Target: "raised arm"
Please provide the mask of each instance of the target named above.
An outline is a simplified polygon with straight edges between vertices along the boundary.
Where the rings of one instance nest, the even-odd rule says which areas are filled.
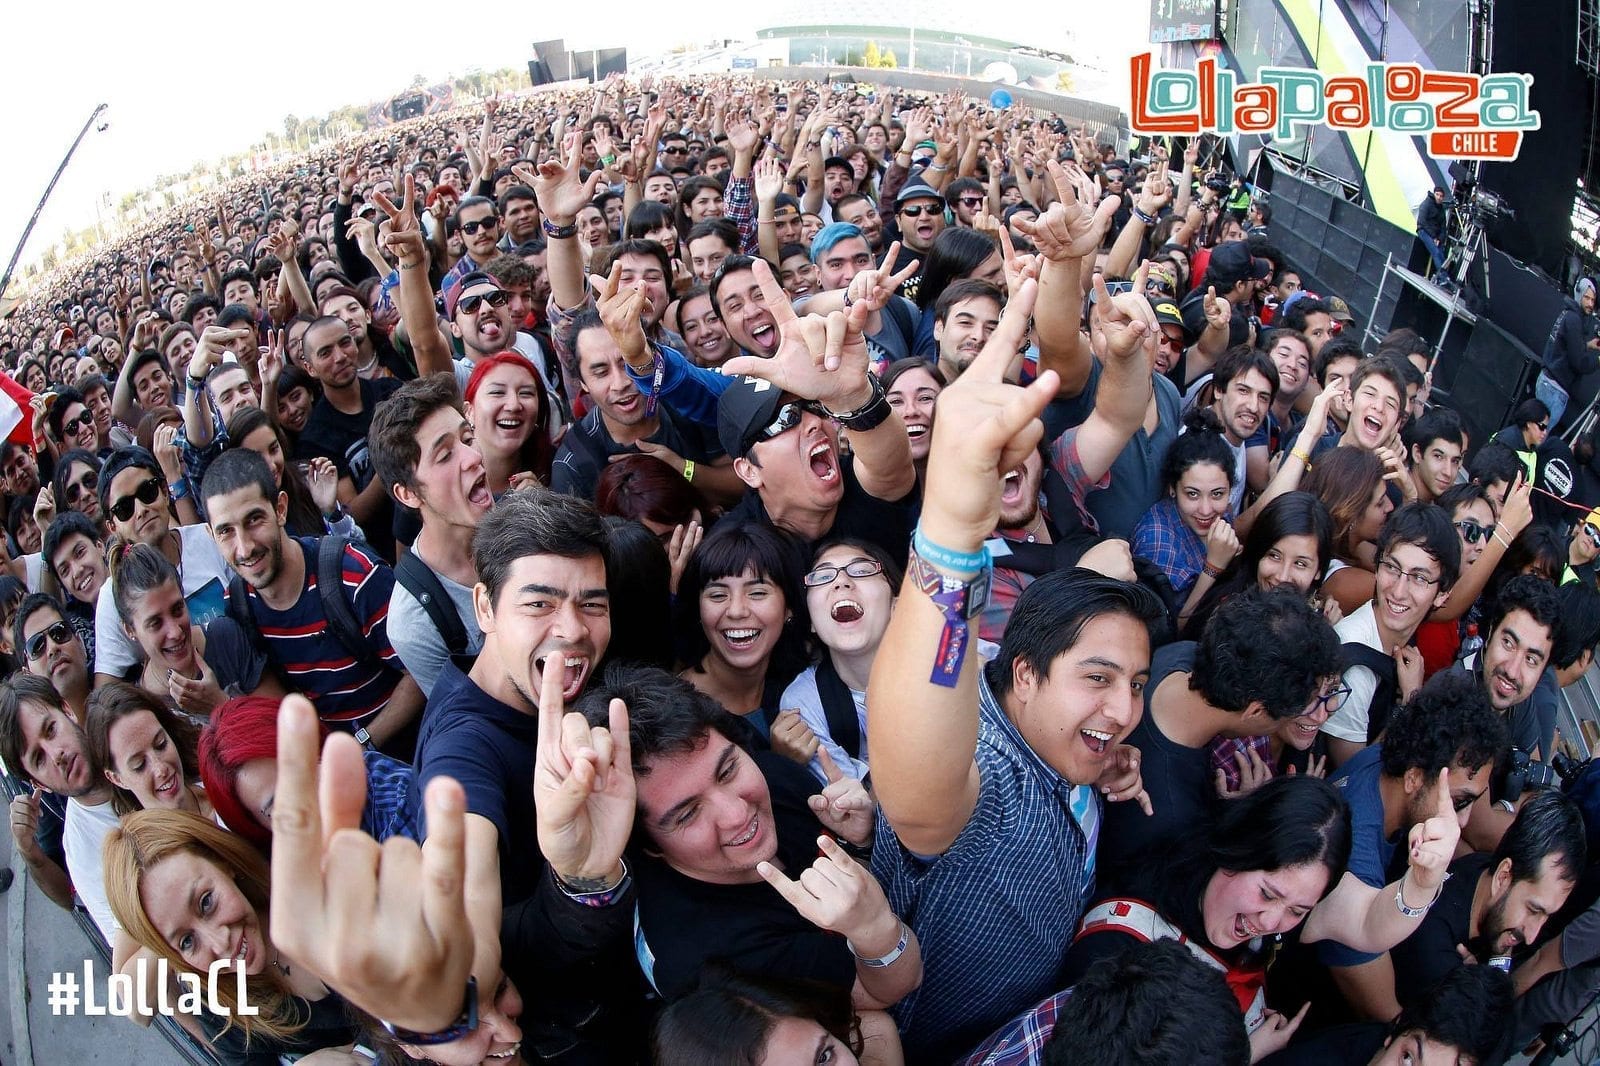
[[[453,370],[453,352],[440,331],[428,270],[429,257],[425,240],[415,210],[415,178],[408,173],[404,180],[403,202],[397,207],[382,193],[375,193],[376,204],[389,216],[390,228],[384,244],[396,257],[400,274],[399,305],[402,322],[410,339],[419,375]]]
[[[1093,409],[1079,429],[1076,441],[1080,464],[1088,478],[1095,482],[1107,472],[1141,425],[1153,393],[1152,377],[1159,326],[1148,301],[1142,295],[1149,264],[1140,266],[1133,291],[1110,296],[1102,276],[1094,276],[1097,310],[1094,317],[1092,346],[1103,367]]]
[[[586,180],[580,177],[582,153],[581,139],[575,134],[568,134],[566,163],[554,158],[539,164],[536,174],[525,167],[517,168],[516,176],[534,189],[541,213],[552,226],[565,227],[575,224],[577,214],[593,197],[603,176],[597,171]],[[574,236],[548,239],[548,270],[553,301],[560,310],[574,310],[584,305],[588,298],[584,265],[577,240]]]
[[[975,755],[978,730],[978,672],[981,660],[972,647],[961,658],[956,677],[934,676],[935,661],[947,635],[945,615],[916,581],[908,578],[882,643],[869,683],[869,733],[876,798],[903,846],[916,853],[932,855],[950,848],[974,811],[981,785]],[[1038,417],[1058,389],[1055,372],[1046,370],[1026,389],[1004,383],[1004,376],[1022,340],[1038,291],[1030,280],[1010,302],[979,357],[940,396],[918,535],[955,556],[979,553],[998,522],[1002,475],[1016,468],[1037,445],[1044,431]],[[969,626],[953,623],[950,635],[969,642],[974,635]],[[969,581],[978,571],[951,569],[949,577]]]

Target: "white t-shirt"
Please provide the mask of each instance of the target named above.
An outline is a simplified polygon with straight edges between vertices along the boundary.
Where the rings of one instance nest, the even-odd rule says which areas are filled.
[[[860,758],[853,758],[831,737],[816,680],[816,666],[804,670],[785,690],[780,701],[780,710],[797,710],[805,723],[818,738],[821,746],[818,750],[826,749],[835,764],[845,775],[858,779],[864,778],[868,774],[867,751],[866,693],[851,689],[860,737]],[[807,767],[819,780],[826,783],[827,779],[819,758],[814,755]]]
[[[192,624],[202,625],[221,615],[224,609],[224,593],[233,573],[223,560],[207,525],[197,524],[178,527],[181,544],[180,576],[182,591],[189,604]],[[116,610],[112,582],[109,578],[102,586],[95,610],[95,672],[120,677],[144,659],[137,645],[125,634]],[[216,587],[207,587],[213,581]]]
[[[1332,737],[1363,745],[1367,745],[1370,704],[1377,687],[1377,677],[1369,667],[1354,665],[1345,671],[1341,680],[1351,691],[1341,708],[1324,723],[1322,731]],[[1377,625],[1373,602],[1369,601],[1345,617],[1334,627],[1340,643],[1360,643],[1379,651],[1383,650]]]
[[[392,646],[425,696],[429,696],[450,655],[444,641],[423,605],[397,579],[391,597],[386,629]],[[434,570],[434,575],[446,593],[466,632],[468,653],[475,654],[482,649],[483,637],[473,606],[473,590]]]
[[[114,944],[116,934],[120,929],[111,910],[105,888],[103,872],[103,844],[108,834],[118,825],[120,820],[109,799],[100,805],[88,806],[73,798],[67,801],[63,835],[63,843],[67,869],[76,893],[91,915],[108,944]]]

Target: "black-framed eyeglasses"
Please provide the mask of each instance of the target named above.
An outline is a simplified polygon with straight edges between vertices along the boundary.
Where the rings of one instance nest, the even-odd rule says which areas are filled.
[[[762,429],[759,439],[764,441],[773,439],[785,432],[799,425],[805,412],[809,411],[823,418],[831,417],[821,405],[811,401],[792,401],[779,407],[772,422]]]
[[[461,223],[460,228],[463,233],[470,236],[476,234],[480,229],[491,230],[498,228],[499,220],[492,216],[484,219]]]
[[[905,206],[900,209],[901,213],[910,218],[916,218],[926,215],[942,215],[943,209],[939,205],[923,204]]]
[[[1306,712],[1308,714],[1315,713],[1319,710],[1325,709],[1330,715],[1340,710],[1353,690],[1347,685],[1340,683],[1330,690],[1318,695]]]
[[[828,586],[836,580],[841,572],[854,579],[862,579],[883,574],[883,568],[878,562],[868,559],[855,559],[841,567],[832,565],[818,566],[805,574],[803,580],[805,587],[810,588]]]
[[[496,289],[486,293],[474,294],[460,298],[459,307],[468,314],[476,314],[480,306],[486,301],[490,307],[497,308],[506,306],[509,300],[509,294],[503,290]]]
[[[111,507],[112,516],[117,520],[125,522],[131,519],[136,509],[136,501],[148,506],[154,505],[161,495],[162,485],[160,478],[152,477],[142,482],[130,495],[124,496],[114,501]]]
[[[25,653],[29,661],[36,661],[44,655],[47,641],[59,646],[65,646],[73,640],[76,634],[67,621],[61,620],[29,638],[24,645]]]
[[[1491,535],[1491,528],[1471,519],[1463,519],[1455,523],[1456,528],[1460,531],[1462,538],[1467,545],[1474,545],[1485,540]]]
[[[1377,562],[1378,568],[1392,579],[1403,578],[1420,588],[1427,589],[1440,584],[1441,579],[1420,571],[1405,571],[1391,559],[1386,558]]]

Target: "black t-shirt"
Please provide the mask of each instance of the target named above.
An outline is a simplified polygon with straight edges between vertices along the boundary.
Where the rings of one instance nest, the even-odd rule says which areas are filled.
[[[899,560],[908,554],[915,517],[920,509],[920,491],[914,487],[899,501],[885,501],[868,494],[854,474],[854,456],[841,455],[839,465],[846,489],[837,510],[833,526],[821,539],[833,537],[853,537],[878,545],[892,557]],[[759,494],[752,488],[718,523],[719,528],[725,524],[739,527],[757,522],[773,525]],[[797,573],[803,573],[809,566],[815,542],[801,544]]]
[[[606,428],[600,412],[597,407],[570,428],[554,460],[551,472],[551,489],[587,500],[593,500],[598,482],[611,455],[639,454],[637,446],[618,444]],[[658,407],[659,428],[645,440],[665,447],[685,459],[698,463],[720,458],[724,453],[712,428],[681,418],[662,405]]]
[[[357,492],[363,491],[375,475],[368,447],[370,426],[377,404],[399,389],[403,383],[394,377],[359,381],[362,410],[355,415],[337,411],[325,396],[317,401],[296,444],[295,458],[305,460],[321,456],[329,458],[334,464],[340,477],[351,477]],[[385,559],[391,561],[396,557],[392,529],[392,498],[386,496],[384,504],[363,527],[370,545]]]
[[[1158,649],[1152,657],[1150,679],[1145,688],[1145,712],[1126,742],[1140,749],[1143,784],[1148,793],[1155,813],[1147,817],[1136,802],[1104,804],[1104,822],[1099,839],[1097,858],[1109,888],[1125,884],[1128,877],[1118,869],[1135,869],[1150,850],[1185,833],[1203,820],[1213,799],[1212,775],[1206,748],[1192,748],[1172,742],[1155,724],[1150,705],[1162,683],[1172,674],[1193,672],[1197,645],[1193,642],[1177,642]],[[1171,684],[1185,684],[1181,678],[1174,678]]]
[[[711,960],[724,960],[740,972],[789,979],[817,980],[848,992],[855,979],[855,963],[843,937],[815,927],[765,881],[733,885],[713,884],[689,878],[648,854],[632,859],[638,877],[638,948],[641,966],[669,1001],[692,989],[703,966]],[[778,838],[776,861],[790,878],[796,878],[816,860],[820,825],[807,804],[807,798],[819,791],[817,782],[803,767],[768,751],[752,755],[768,783]]]
[[[1439,900],[1431,907],[1414,932],[1390,951],[1396,996],[1402,1007],[1407,1007],[1429,993],[1445,976],[1463,963],[1456,945],[1469,945],[1473,898],[1481,875],[1493,860],[1489,854],[1473,853],[1456,860],[1449,865],[1450,877],[1443,886]]]

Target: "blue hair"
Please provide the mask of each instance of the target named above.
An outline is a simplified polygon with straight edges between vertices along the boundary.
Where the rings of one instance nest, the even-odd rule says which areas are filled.
[[[814,265],[822,256],[843,240],[853,238],[865,238],[859,227],[851,223],[835,222],[824,227],[813,237],[810,252],[811,260]]]

